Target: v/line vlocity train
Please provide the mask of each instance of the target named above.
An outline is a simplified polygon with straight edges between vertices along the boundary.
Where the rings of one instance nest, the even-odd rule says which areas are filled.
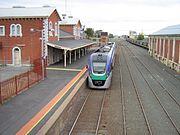
[[[112,70],[114,65],[115,59],[115,54],[116,46],[114,42],[110,42],[106,45],[105,45],[97,50],[93,53],[90,56],[88,64],[88,71],[89,73],[87,83],[89,88],[102,89],[108,89],[110,87],[112,75]]]

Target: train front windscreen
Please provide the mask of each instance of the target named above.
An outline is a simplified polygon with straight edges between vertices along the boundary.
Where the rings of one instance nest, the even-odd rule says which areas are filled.
[[[99,55],[94,55],[92,60],[93,72],[96,74],[104,74],[105,72],[106,66],[107,56],[106,55],[98,54]]]

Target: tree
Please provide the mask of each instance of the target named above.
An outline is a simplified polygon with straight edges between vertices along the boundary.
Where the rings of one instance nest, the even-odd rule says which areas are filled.
[[[144,38],[144,34],[143,33],[139,33],[137,40],[143,40]]]
[[[86,28],[85,32],[87,36],[88,40],[89,38],[94,36],[94,30],[91,28]]]
[[[109,38],[114,38],[114,35],[110,33],[109,36]]]

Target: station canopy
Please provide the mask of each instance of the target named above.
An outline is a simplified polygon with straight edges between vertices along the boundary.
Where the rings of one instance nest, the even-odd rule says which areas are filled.
[[[97,43],[90,40],[84,39],[77,39],[79,40],[71,39],[62,39],[58,41],[50,41],[46,44],[48,45],[55,48],[65,50],[70,51],[82,48],[93,45],[94,44],[95,44]]]

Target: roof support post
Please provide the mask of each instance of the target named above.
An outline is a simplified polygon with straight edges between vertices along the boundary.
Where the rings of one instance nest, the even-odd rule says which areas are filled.
[[[69,51],[69,64],[73,63],[71,61],[71,51]]]
[[[79,60],[81,55],[81,50],[79,48]]]
[[[67,50],[64,50],[64,67],[66,67],[66,56]]]
[[[76,57],[76,50],[74,50],[74,60],[75,62],[77,58]]]
[[[82,56],[84,56],[84,49],[82,47]]]

